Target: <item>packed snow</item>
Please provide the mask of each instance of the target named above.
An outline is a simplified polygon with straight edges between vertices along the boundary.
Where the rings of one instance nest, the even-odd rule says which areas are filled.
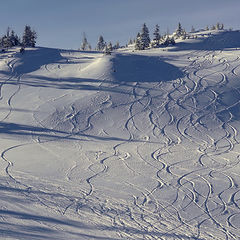
[[[0,239],[47,239],[51,240],[92,239],[117,240],[124,239],[162,239],[229,240],[240,239],[240,108],[240,31],[208,31],[196,34],[198,38],[177,41],[176,46],[138,51],[134,51],[131,47],[118,50],[107,56],[100,52],[80,51],[44,48],[28,48],[22,55],[17,47],[0,54],[0,185]]]

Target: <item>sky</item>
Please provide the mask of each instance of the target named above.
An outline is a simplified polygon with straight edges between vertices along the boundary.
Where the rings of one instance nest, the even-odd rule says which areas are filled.
[[[155,25],[159,24],[161,32],[164,33],[168,30],[172,33],[176,28],[179,21],[188,32],[193,25],[195,29],[204,28],[218,22],[224,23],[226,28],[240,29],[240,0],[172,0],[168,1],[164,0],[0,0],[0,35],[4,34],[8,26],[21,36],[25,25],[29,25],[38,33],[37,46],[71,49],[78,49],[81,44],[84,31],[88,40],[95,48],[99,35],[103,35],[105,41],[114,43],[118,41],[123,45],[127,43],[130,38],[135,38],[137,32],[141,30],[142,23],[146,23],[149,29],[151,36]]]

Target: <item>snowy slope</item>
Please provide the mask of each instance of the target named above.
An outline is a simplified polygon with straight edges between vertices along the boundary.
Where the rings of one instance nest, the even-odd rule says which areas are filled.
[[[0,152],[1,156],[0,167],[0,239],[171,239],[240,239],[240,158],[239,134],[240,122],[240,32],[217,32],[199,33],[198,39],[191,39],[180,42],[174,47],[136,52],[131,49],[120,50],[109,56],[96,52],[85,52],[42,48],[28,49],[22,56],[16,48],[0,55]]]

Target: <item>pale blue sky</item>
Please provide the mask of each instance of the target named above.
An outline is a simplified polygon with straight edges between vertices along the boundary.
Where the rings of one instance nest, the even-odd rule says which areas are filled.
[[[203,28],[207,25],[211,25],[219,21],[224,23],[227,28],[232,27],[235,29],[240,29],[240,0],[134,0],[0,0],[0,33],[3,34],[8,26],[14,29],[20,36],[26,24],[30,25],[37,31],[38,35],[37,45],[53,47],[77,49],[80,45],[83,32],[86,32],[88,40],[95,47],[99,35],[102,34],[105,40],[115,43],[118,39],[121,44],[125,44],[130,37],[134,38],[136,34],[140,29],[142,24],[146,22],[151,34],[155,24],[159,24],[162,32],[165,32],[168,28],[171,33],[176,27],[179,20],[186,29],[190,30],[192,25],[196,28]]]

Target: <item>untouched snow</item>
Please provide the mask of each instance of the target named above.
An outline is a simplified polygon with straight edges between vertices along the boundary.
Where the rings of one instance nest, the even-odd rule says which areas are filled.
[[[176,46],[163,49],[154,49],[138,52],[131,49],[120,50],[107,57],[101,53],[41,48],[29,49],[22,55],[15,49],[0,54],[0,155],[0,239],[102,239],[106,240],[129,239],[192,239],[205,240],[240,239],[240,137],[239,133],[240,125],[240,32],[216,32],[199,33],[198,38],[178,42]]]

